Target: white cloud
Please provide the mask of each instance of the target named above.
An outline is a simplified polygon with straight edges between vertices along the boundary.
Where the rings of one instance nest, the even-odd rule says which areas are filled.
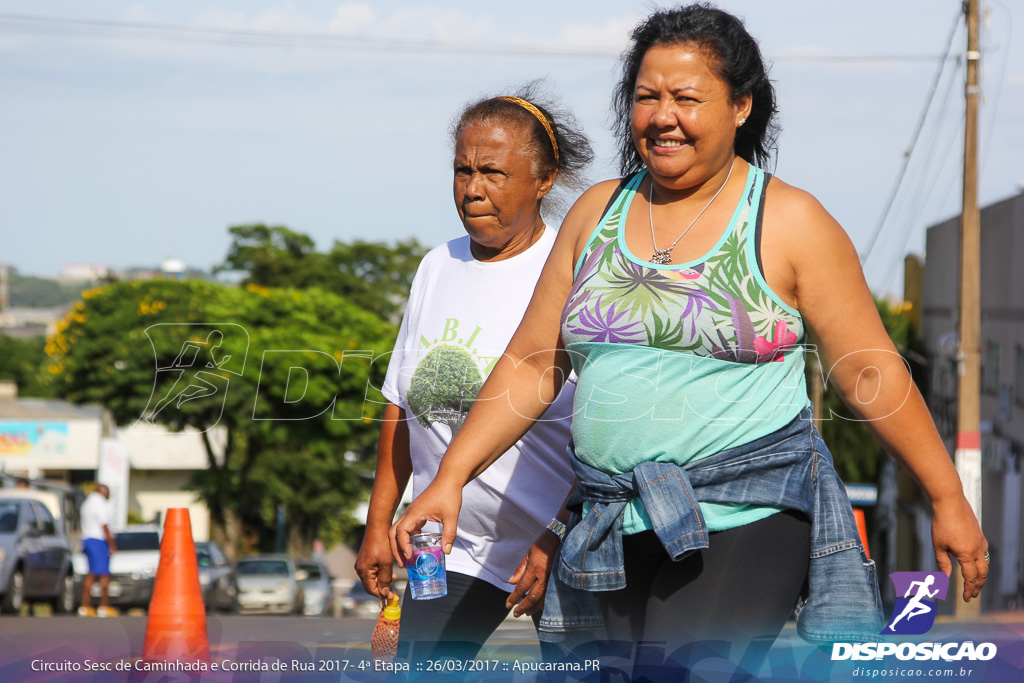
[[[372,28],[377,21],[377,14],[369,5],[361,3],[343,5],[337,8],[328,25],[329,32],[344,35],[356,35],[367,32]]]
[[[121,20],[128,22],[139,23],[161,23],[166,22],[166,17],[156,12],[154,12],[141,3],[137,3],[128,8],[121,16]]]
[[[408,40],[424,40],[444,42],[478,42],[494,38],[497,33],[494,20],[486,16],[472,16],[461,11],[428,6],[396,10],[388,14],[380,15],[363,2],[338,6],[330,23],[330,32],[341,35],[358,35],[362,37],[385,38]]]
[[[290,8],[273,8],[251,17],[242,12],[231,12],[218,8],[211,8],[201,11],[189,24],[195,27],[234,30],[277,32],[323,32],[323,24]]]
[[[640,14],[634,14],[626,17],[613,18],[600,25],[586,24],[575,24],[564,27],[559,33],[559,45],[564,48],[587,49],[620,52],[627,46],[629,33],[640,19]]]
[[[186,29],[183,33],[166,35],[135,31],[118,36],[139,39],[94,41],[90,47],[131,59],[161,62],[168,64],[205,65],[216,69],[277,73],[319,73],[339,63],[365,58],[359,51],[327,50],[315,45],[304,45],[301,38],[289,39],[286,34],[301,34],[326,38],[330,36],[449,43],[484,43],[501,38],[493,16],[442,7],[424,6],[379,11],[365,2],[339,4],[327,16],[310,14],[290,3],[254,13],[210,6],[186,19],[170,19],[155,13],[144,4],[137,3],[119,15],[119,21],[168,25]],[[264,40],[252,36],[206,35],[211,30],[276,34]]]

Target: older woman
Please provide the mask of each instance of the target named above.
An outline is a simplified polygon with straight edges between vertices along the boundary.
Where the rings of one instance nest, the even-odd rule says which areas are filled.
[[[553,186],[580,187],[580,173],[592,158],[591,146],[570,115],[543,103],[530,87],[516,96],[487,98],[467,106],[453,124],[453,185],[455,205],[467,235],[432,250],[419,266],[383,389],[388,401],[378,451],[378,461],[365,538],[355,566],[367,591],[384,599],[388,595],[393,577],[388,530],[411,472],[414,494],[420,494],[434,478],[440,459],[462,424],[477,393],[518,326],[556,237],[540,213]],[[466,487],[458,534],[448,538],[448,595],[431,601],[404,600],[400,644],[414,658],[472,658],[515,603],[517,615],[534,613],[540,604],[558,538],[544,529],[561,510],[573,476],[566,454],[572,401],[571,386],[556,396],[553,392],[537,426],[508,443],[502,463]]]
[[[598,184],[583,195],[567,216],[522,324],[432,481],[392,530],[394,551],[408,547],[408,533],[428,519],[443,522],[445,540],[455,533],[462,485],[485,470],[540,414],[572,364],[579,376],[573,426],[573,464],[583,519],[567,536],[558,556],[560,582],[597,593],[610,637],[681,644],[705,637],[772,642],[801,596],[797,629],[812,641],[875,637],[882,625],[874,566],[863,555],[847,498],[811,420],[803,375],[805,331],[815,332],[838,390],[883,445],[913,474],[932,500],[932,539],[939,567],[948,574],[955,556],[965,579],[964,601],[977,597],[988,571],[987,544],[925,405],[880,322],[853,246],[844,231],[812,196],[762,171],[773,141],[775,97],[757,45],[736,17],[702,4],[656,13],[634,30],[615,99],[623,181]]]

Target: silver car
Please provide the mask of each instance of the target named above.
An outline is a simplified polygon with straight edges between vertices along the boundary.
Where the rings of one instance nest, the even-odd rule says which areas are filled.
[[[236,585],[234,568],[218,544],[214,542],[206,541],[204,542],[195,542],[200,582],[205,606],[208,612],[220,610],[230,611],[236,607]]]
[[[72,565],[72,554],[66,537],[58,531],[54,517],[41,502],[24,498],[0,498],[0,611],[18,613],[25,601],[45,600],[51,603],[55,611],[63,613],[73,612],[76,606]]]
[[[334,595],[331,577],[325,565],[319,562],[301,562],[297,564],[298,570],[306,572],[306,577],[302,582],[304,594],[304,614],[308,616],[330,616],[334,600]]]
[[[236,608],[239,613],[291,613],[302,614],[304,605],[304,595],[302,583],[305,573],[297,570],[291,558],[287,555],[271,554],[246,557],[239,560],[235,568],[236,594]]]

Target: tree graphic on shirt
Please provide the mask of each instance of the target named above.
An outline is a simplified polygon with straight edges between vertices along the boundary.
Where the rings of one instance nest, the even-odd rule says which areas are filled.
[[[482,387],[484,379],[471,353],[462,347],[453,345],[439,345],[429,351],[419,364],[411,379],[407,397],[408,403],[420,424],[427,429],[436,422],[448,425],[453,435],[459,431],[477,395]]]

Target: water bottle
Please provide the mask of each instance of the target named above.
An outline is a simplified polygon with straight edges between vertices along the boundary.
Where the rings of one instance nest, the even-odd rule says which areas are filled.
[[[410,537],[412,552],[411,558],[406,564],[408,573],[409,587],[412,599],[425,600],[443,597],[447,594],[447,589],[445,565],[445,556],[440,545],[442,535],[434,533],[421,533]]]
[[[399,596],[392,593],[388,599],[387,604],[381,612],[372,634],[371,641],[371,655],[374,660],[389,664],[397,654],[401,611],[399,605]]]

